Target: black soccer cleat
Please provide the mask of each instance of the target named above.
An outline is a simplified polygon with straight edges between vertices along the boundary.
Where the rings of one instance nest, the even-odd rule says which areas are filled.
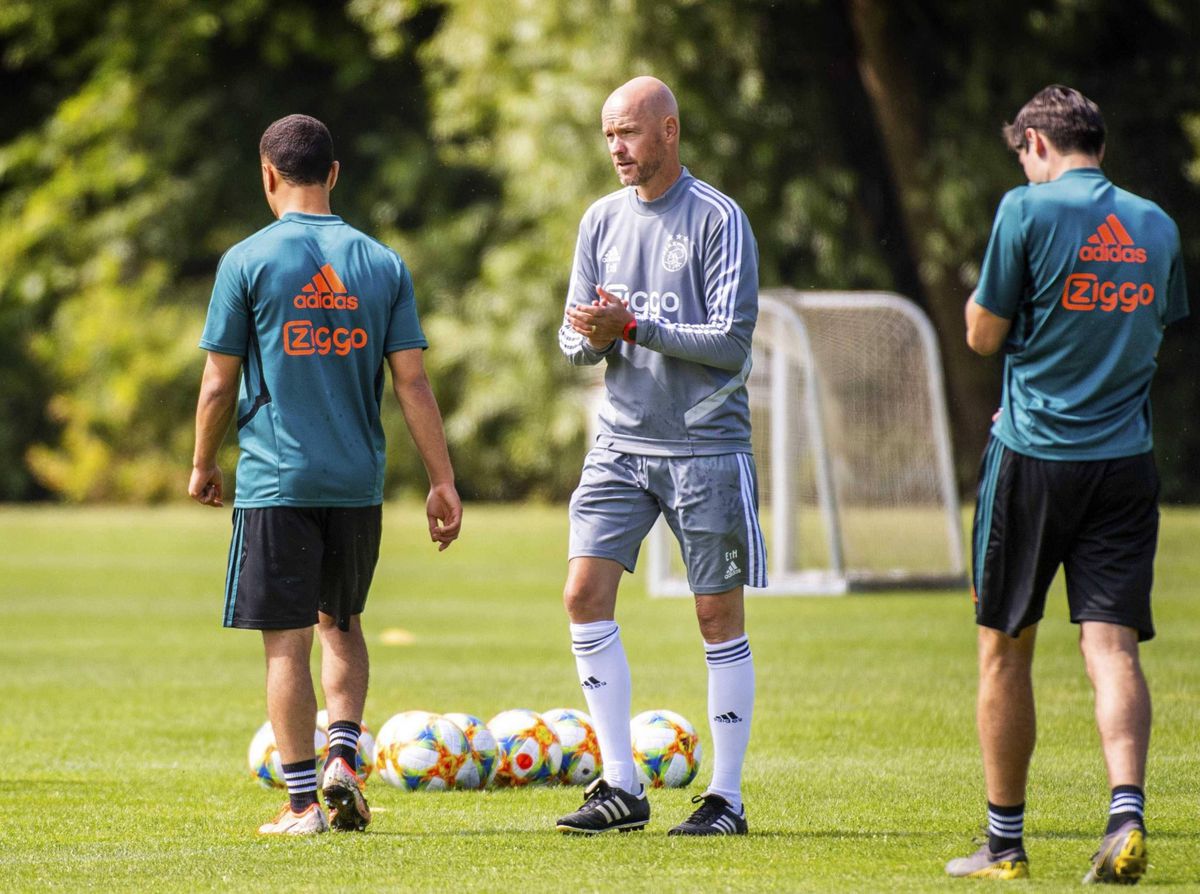
[[[609,784],[600,776],[584,789],[584,803],[578,810],[559,819],[555,825],[558,830],[565,833],[591,835],[611,831],[625,832],[643,829],[649,821],[650,809],[644,788],[641,794],[636,796]]]
[[[668,831],[668,835],[745,835],[748,831],[748,825],[744,813],[735,813],[725,798],[716,794],[710,793],[693,797],[691,802],[701,804],[688,819]]]

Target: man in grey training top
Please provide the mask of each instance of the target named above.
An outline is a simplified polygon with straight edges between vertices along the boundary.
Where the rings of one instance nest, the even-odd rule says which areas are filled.
[[[586,789],[583,807],[557,822],[559,831],[584,834],[643,828],[649,821],[649,805],[635,770],[630,738],[631,680],[614,613],[622,571],[633,571],[641,542],[662,512],[681,544],[709,667],[709,718],[714,747],[714,776],[692,816],[668,832],[687,835],[743,834],[748,830],[741,795],[741,770],[748,741],[754,695],[754,669],[744,626],[743,586],[766,586],[765,550],[758,522],[756,473],[751,451],[749,403],[745,385],[751,366],[751,342],[757,314],[757,248],[745,215],[734,201],[691,175],[679,162],[679,112],[672,91],[654,77],[637,77],[614,91],[601,110],[603,131],[622,189],[595,202],[582,219],[559,341],[564,355],[575,365],[607,364],[600,432],[571,501],[569,566],[564,595],[578,671],[601,748],[604,774]]]

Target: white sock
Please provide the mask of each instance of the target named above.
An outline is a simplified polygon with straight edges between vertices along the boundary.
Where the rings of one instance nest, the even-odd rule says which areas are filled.
[[[705,643],[706,660],[709,670],[708,704],[714,751],[714,767],[712,780],[707,791],[724,797],[735,812],[742,812],[741,774],[750,734],[755,688],[755,677],[752,655],[745,635],[731,641],[715,644]]]
[[[584,624],[571,624],[572,651],[575,656],[581,685],[595,729],[602,756],[603,778],[611,785],[636,795],[640,788],[635,771],[630,731],[631,689],[630,671],[615,621],[601,621]]]

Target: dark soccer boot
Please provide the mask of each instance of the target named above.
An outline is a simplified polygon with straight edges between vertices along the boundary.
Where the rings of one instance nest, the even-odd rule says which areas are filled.
[[[556,826],[559,831],[570,834],[597,834],[614,830],[624,832],[643,829],[647,824],[650,816],[649,803],[644,790],[637,796],[610,785],[601,777],[590,783],[584,791],[585,802],[578,810],[559,819]]]
[[[733,811],[728,801],[720,795],[711,793],[693,797],[692,802],[700,805],[687,820],[669,830],[668,835],[742,835],[747,833],[748,826],[744,813],[740,814]]]

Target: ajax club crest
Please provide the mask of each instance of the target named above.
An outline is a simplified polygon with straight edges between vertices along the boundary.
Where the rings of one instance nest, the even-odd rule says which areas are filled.
[[[663,253],[662,262],[664,269],[669,272],[676,272],[682,269],[687,263],[690,252],[690,241],[685,235],[677,234],[669,239]]]

